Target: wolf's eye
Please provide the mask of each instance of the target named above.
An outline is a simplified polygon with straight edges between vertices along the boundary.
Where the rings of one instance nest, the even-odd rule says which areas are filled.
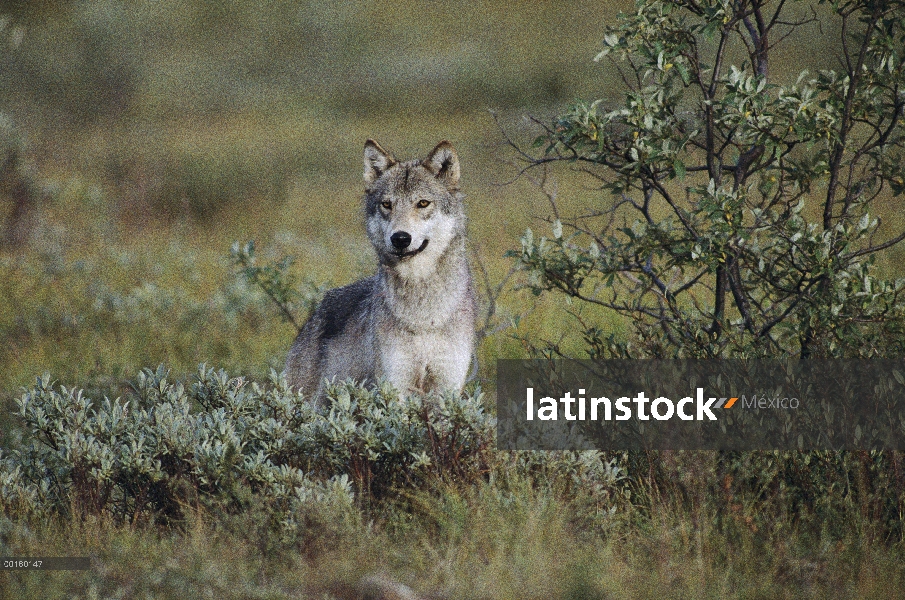
[[[418,202],[416,206],[419,208],[426,208],[430,203],[430,201],[422,199]]]
[[[382,202],[381,205],[384,209],[389,210],[393,207],[392,206],[391,202]]]

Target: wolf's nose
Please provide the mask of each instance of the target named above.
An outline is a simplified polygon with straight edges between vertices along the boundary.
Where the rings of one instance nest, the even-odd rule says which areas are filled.
[[[403,250],[408,247],[411,243],[411,237],[409,233],[403,231],[399,231],[392,234],[390,239],[393,247],[399,250]]]

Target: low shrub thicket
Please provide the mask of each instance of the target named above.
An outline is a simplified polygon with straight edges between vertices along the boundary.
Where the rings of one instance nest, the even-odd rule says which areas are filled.
[[[59,519],[64,522],[98,518],[118,524],[183,528],[200,515],[209,515],[226,531],[241,531],[266,551],[287,545],[311,550],[352,535],[374,517],[397,533],[427,527],[437,519],[432,505],[482,482],[513,502],[530,490],[571,499],[573,517],[588,526],[612,515],[623,492],[623,475],[615,457],[608,460],[599,452],[555,453],[493,453],[496,419],[483,408],[483,393],[403,398],[385,382],[370,389],[347,381],[328,385],[326,406],[317,408],[288,386],[284,377],[273,372],[265,383],[252,382],[202,365],[190,384],[169,380],[166,368],[144,369],[133,384],[129,399],[93,401],[84,392],[56,384],[45,374],[17,400],[17,414],[25,426],[12,451],[0,449],[0,510],[16,521]]]
[[[356,492],[360,499],[380,498],[396,485],[418,485],[433,474],[471,477],[484,471],[495,422],[482,408],[479,391],[475,397],[410,397],[403,403],[387,384],[368,389],[346,382],[329,386],[329,409],[318,411],[274,372],[264,386],[202,366],[191,386],[168,380],[164,367],[139,373],[132,398],[94,402],[81,392],[54,384],[46,374],[18,400],[18,413],[28,427],[22,446],[1,459],[2,509],[17,515],[109,515],[119,522],[181,522],[193,506],[234,513],[249,506],[255,497],[266,498],[284,517],[289,530],[307,506],[329,507],[331,513],[351,510]]]

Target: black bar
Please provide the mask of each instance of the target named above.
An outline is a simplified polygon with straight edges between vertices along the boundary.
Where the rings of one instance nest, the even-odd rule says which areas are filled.
[[[0,570],[88,570],[90,567],[90,559],[87,557],[0,557]]]
[[[501,450],[713,450],[736,451],[767,450],[804,451],[827,450],[905,450],[905,360],[808,360],[780,359],[662,360],[499,360],[497,364],[497,447]]]

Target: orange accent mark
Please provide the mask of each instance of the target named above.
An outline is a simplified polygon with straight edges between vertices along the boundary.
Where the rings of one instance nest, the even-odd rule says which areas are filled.
[[[728,402],[724,405],[723,409],[728,409],[732,407],[734,403],[739,399],[735,397],[732,398],[730,398]]]

